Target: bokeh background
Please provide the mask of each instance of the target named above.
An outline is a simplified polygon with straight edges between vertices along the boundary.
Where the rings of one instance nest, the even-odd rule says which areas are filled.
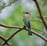
[[[35,30],[32,29],[32,30],[37,32],[41,34],[47,38],[47,33],[45,28],[41,21],[40,17],[39,19],[39,14],[35,4],[33,0],[18,0],[13,3],[13,0],[0,0],[0,4],[2,4],[2,2],[5,2],[7,6],[11,1],[12,3],[10,6],[6,7],[1,10],[0,11],[1,11],[0,14],[0,23],[3,24],[15,26],[20,26],[20,27],[24,25],[23,20],[24,13],[25,11],[29,11],[31,15],[31,27],[37,29]],[[47,42],[44,41],[40,38],[33,34],[32,36],[29,36],[27,31],[24,30],[20,32],[13,37],[9,42],[13,44],[10,46],[47,46]],[[5,37],[9,37],[12,33],[16,31],[16,29],[9,29],[11,28],[7,29],[9,28],[0,27],[0,35],[3,35]],[[38,0],[38,2],[41,8],[43,16],[47,16],[47,0]],[[43,18],[47,21],[47,17]],[[0,43],[3,42],[0,38]],[[36,30],[39,29],[41,30]],[[7,46],[7,45],[6,44],[6,46]]]

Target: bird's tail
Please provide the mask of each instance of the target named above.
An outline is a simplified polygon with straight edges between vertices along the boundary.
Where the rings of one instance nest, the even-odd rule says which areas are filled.
[[[28,35],[32,35],[32,33],[31,29],[28,29]]]

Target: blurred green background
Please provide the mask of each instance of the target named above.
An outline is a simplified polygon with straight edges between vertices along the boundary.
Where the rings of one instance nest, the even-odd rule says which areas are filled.
[[[6,3],[7,6],[11,1],[12,5],[9,6],[4,8],[4,9],[1,10],[0,17],[0,23],[8,25],[16,26],[20,26],[20,27],[24,25],[23,20],[24,13],[22,12],[29,11],[31,15],[31,27],[36,29],[36,30],[32,29],[32,30],[37,32],[41,34],[47,38],[47,32],[40,18],[39,19],[39,14],[35,4],[33,1],[34,0],[19,0],[15,1],[11,0],[7,1],[9,0],[0,0],[0,4],[2,1]],[[47,46],[47,42],[44,41],[40,38],[33,34],[32,36],[29,36],[27,31],[24,30],[20,32],[13,37],[9,42],[13,44],[10,46]],[[9,29],[11,28],[7,29],[9,28],[0,27],[0,35],[3,35],[5,37],[9,37],[12,33],[16,31],[16,29]],[[41,8],[43,16],[47,16],[47,0],[38,0],[38,2]],[[47,17],[43,18],[47,21]],[[3,42],[0,38],[0,43]],[[37,29],[40,29],[40,31],[38,30]],[[0,7],[1,9],[1,5]],[[13,2],[14,2],[14,3],[13,4]],[[6,44],[6,46],[7,46],[7,45]]]

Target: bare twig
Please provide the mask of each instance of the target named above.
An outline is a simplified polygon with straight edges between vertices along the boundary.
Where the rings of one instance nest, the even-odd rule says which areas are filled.
[[[0,24],[0,26],[7,28],[15,28],[20,29],[16,32],[14,32],[12,36],[8,38],[10,39],[7,40],[11,39],[11,38],[15,33],[19,32],[19,30],[22,30],[26,28],[15,26],[7,26],[3,24]],[[36,28],[31,28],[34,29]],[[36,30],[38,30],[37,28]],[[40,29],[39,28],[39,30],[40,30]],[[41,37],[40,36],[40,38],[41,38]]]
[[[0,24],[1,27],[10,28],[15,28],[19,29],[19,27],[17,26],[13,26],[2,24]]]
[[[5,38],[1,35],[0,34],[0,39],[4,41],[5,43],[6,39],[7,38]],[[7,43],[5,44],[9,45],[11,44]],[[2,46],[2,44],[0,44],[0,46]]]
[[[19,32],[24,29],[25,29],[25,25],[24,27],[17,29],[16,33],[15,31],[9,38],[8,36],[7,40],[5,41],[6,42],[1,45],[4,46],[11,38],[12,40],[12,36],[13,37]]]
[[[46,38],[42,35],[34,31],[31,32],[42,39],[47,42],[47,38]]]
[[[11,39],[19,32],[24,29],[27,30],[25,27],[23,27],[19,29],[10,36],[6,41],[6,42],[1,45],[3,46],[4,45]],[[47,39],[45,37],[34,31],[31,32],[45,41],[47,42]]]
[[[41,19],[46,29],[47,29],[47,25],[46,21],[45,21],[43,16],[39,5],[37,0],[34,0],[35,3],[37,7],[38,11],[40,15],[40,19]]]
[[[13,33],[10,37],[8,37],[7,41],[8,41],[16,34],[25,28],[26,27],[19,27],[21,28],[17,29],[17,31]]]
[[[22,27],[12,26],[7,26],[3,24],[0,24],[0,26],[4,27],[7,28],[5,27],[10,28],[17,28],[17,31],[12,34],[11,36],[6,39],[0,36],[1,39],[5,41],[4,42],[2,45],[3,46],[6,44],[8,45],[8,41],[13,38],[16,34],[22,30],[27,30],[26,27],[27,26]],[[47,42],[47,39],[42,35],[34,31],[31,32],[45,41]],[[34,29],[35,31],[35,28],[31,28]],[[38,30],[38,29],[37,28],[37,30]]]
[[[42,23],[41,20],[39,20],[31,19],[32,22],[38,22]],[[40,17],[39,16],[39,18],[40,18]]]
[[[6,39],[1,35],[0,34],[0,40],[1,38],[4,42]]]
[[[47,16],[43,16],[43,18],[47,18]],[[41,18],[39,15],[38,18]]]

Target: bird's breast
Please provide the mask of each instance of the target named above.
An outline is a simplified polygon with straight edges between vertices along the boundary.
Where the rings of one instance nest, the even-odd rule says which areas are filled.
[[[30,17],[31,16],[27,15],[25,16],[28,21],[30,21]]]

